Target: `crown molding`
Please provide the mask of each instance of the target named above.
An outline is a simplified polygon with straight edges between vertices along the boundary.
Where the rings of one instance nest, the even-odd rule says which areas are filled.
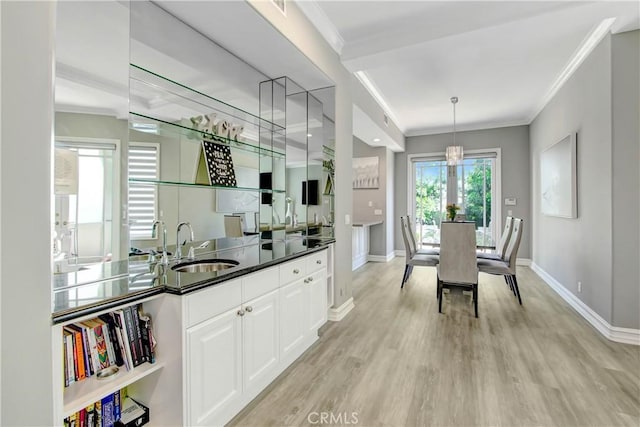
[[[303,1],[295,1],[298,7],[315,27],[336,53],[340,56],[345,42],[341,35],[337,29],[326,14],[315,0],[307,0]]]
[[[540,113],[553,98],[591,53],[610,31],[617,18],[609,18],[601,21],[586,37],[555,80],[545,95],[534,109],[529,119],[529,123],[533,122]]]

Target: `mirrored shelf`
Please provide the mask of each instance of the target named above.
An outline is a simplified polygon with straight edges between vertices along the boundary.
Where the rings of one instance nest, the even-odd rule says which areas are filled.
[[[194,129],[190,127],[156,118],[135,112],[130,112],[129,126],[132,130],[164,136],[174,137],[175,136],[183,136],[193,140],[194,143],[198,143],[202,140],[212,141],[219,144],[242,150],[248,152],[270,157],[281,158],[285,157],[286,153],[261,147],[256,143],[252,143],[225,138],[209,133]]]
[[[222,190],[247,191],[276,194],[285,193],[285,190],[269,189],[263,189],[252,187],[235,187],[214,185],[200,184],[187,182],[164,180],[155,180],[134,178],[130,178],[127,182],[142,185],[155,185],[189,187],[200,188],[204,188]]]
[[[329,156],[331,158],[335,158],[335,150],[329,146],[323,145],[322,147],[322,151],[325,156]]]
[[[271,131],[284,131],[283,127],[194,89],[134,64],[130,64],[130,92],[131,102],[139,104],[144,107],[162,110],[164,106],[172,107],[165,111],[174,113],[171,118],[178,119],[217,112],[217,119],[224,119],[234,123],[252,127],[256,130],[261,129]],[[181,113],[175,114],[176,109]]]

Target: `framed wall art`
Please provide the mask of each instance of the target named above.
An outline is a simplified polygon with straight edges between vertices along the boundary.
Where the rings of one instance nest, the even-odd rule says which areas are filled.
[[[544,215],[566,218],[577,218],[577,133],[572,133],[543,151],[540,156],[540,174],[541,210]]]

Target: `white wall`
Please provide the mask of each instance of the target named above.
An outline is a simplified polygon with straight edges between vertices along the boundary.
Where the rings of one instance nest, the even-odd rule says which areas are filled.
[[[0,327],[2,358],[1,372],[2,402],[1,425],[53,425],[52,381],[54,373],[59,374],[60,366],[52,367],[51,312],[51,164],[53,96],[52,89],[54,16],[55,2],[1,2],[2,109],[0,185],[1,203],[3,207],[0,228],[2,236],[0,247],[2,253]]]
[[[532,214],[533,220],[532,253],[534,262],[595,311],[608,322],[612,321],[612,110],[611,37],[607,35],[530,125],[530,144],[532,180]],[[573,132],[577,132],[578,219],[569,219],[545,216],[540,213],[540,152]],[[582,293],[577,292],[577,282],[582,281]]]

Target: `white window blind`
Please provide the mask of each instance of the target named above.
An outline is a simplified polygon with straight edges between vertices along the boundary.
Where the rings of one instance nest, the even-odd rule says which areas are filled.
[[[129,187],[128,206],[130,226],[130,240],[152,239],[152,225],[157,216],[158,194],[156,185],[136,182],[136,180],[155,181],[159,179],[159,144],[130,142],[128,150],[128,165]]]

